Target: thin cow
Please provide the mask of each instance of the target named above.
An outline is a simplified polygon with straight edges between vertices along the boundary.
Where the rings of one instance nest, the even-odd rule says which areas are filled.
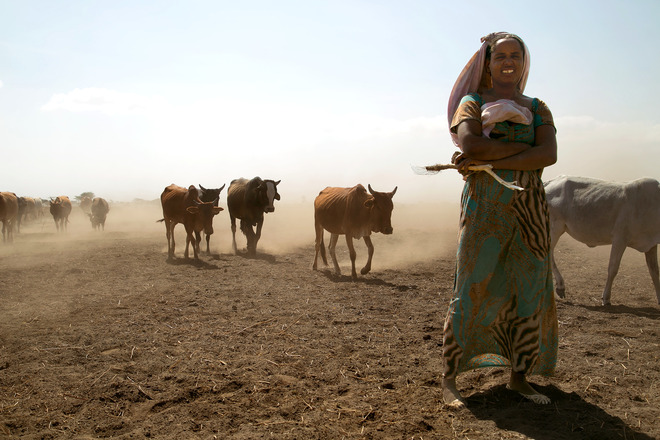
[[[184,254],[185,259],[189,258],[189,245],[192,240],[195,260],[198,260],[199,243],[194,238],[194,231],[203,231],[209,235],[213,233],[212,218],[224,209],[214,205],[214,202],[202,202],[199,198],[197,189],[191,184],[188,189],[172,184],[165,188],[161,195],[161,201],[164,218],[157,221],[165,222],[168,245],[168,259],[173,259],[175,250],[174,227],[179,223],[183,223],[186,231],[186,246]]]
[[[339,235],[345,235],[350,255],[352,270],[352,278],[357,279],[355,264],[356,254],[352,240],[363,238],[368,250],[368,259],[360,274],[365,275],[370,271],[374,249],[370,235],[378,232],[388,235],[394,233],[391,224],[391,215],[393,208],[393,197],[397,190],[396,186],[392,192],[382,192],[374,191],[368,184],[369,194],[363,185],[359,184],[351,188],[328,187],[321,191],[315,199],[314,206],[315,231],[316,235],[313,269],[317,270],[317,260],[320,252],[324,264],[327,266],[323,235],[325,229],[331,233],[330,242],[328,247],[334,266],[334,271],[338,276],[341,272],[335,254],[335,250]]]
[[[72,205],[70,200],[68,196],[59,196],[50,201],[50,212],[55,222],[56,228],[58,232],[64,232],[67,228],[69,222],[68,218],[70,214],[72,209]]]
[[[213,202],[214,206],[218,206],[220,193],[225,186],[224,183],[221,188],[210,189],[204,188],[200,183],[199,197],[202,202]],[[205,233],[206,239],[206,253],[210,255],[210,234]],[[196,231],[195,233],[197,243],[201,242],[201,237],[200,232]]]
[[[14,192],[0,192],[0,221],[2,221],[2,232],[3,242],[13,242],[13,234],[14,224],[17,220],[18,212],[18,198]]]
[[[660,285],[657,252],[657,245],[660,241],[660,184],[656,179],[644,178],[624,183],[611,182],[584,177],[559,176],[545,183],[545,189],[550,213],[552,266],[555,279],[557,296],[565,298],[565,283],[554,259],[554,249],[560,236],[566,232],[575,239],[591,247],[611,244],[607,279],[602,296],[602,304],[609,306],[613,281],[618,271],[623,253],[628,246],[646,254],[646,263],[654,285],[657,299],[660,305]]]
[[[227,204],[230,216],[232,236],[232,246],[235,254],[238,254],[235,236],[236,230],[236,219],[240,219],[240,229],[245,234],[247,241],[247,254],[255,257],[257,244],[260,238],[264,220],[264,213],[275,212],[274,201],[281,199],[276,186],[281,182],[268,179],[262,180],[259,176],[249,180],[242,178],[233,180],[230,184],[227,195]],[[256,232],[252,229],[256,226]]]
[[[92,211],[88,215],[90,219],[93,230],[104,230],[104,227],[108,212],[110,210],[108,202],[104,199],[99,197],[95,197],[92,201],[90,210]]]

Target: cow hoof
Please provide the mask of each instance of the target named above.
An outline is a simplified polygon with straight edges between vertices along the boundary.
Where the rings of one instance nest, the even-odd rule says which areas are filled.
[[[611,302],[607,301],[609,302],[602,302],[602,306],[607,307],[611,306]]]
[[[556,293],[559,298],[565,299],[565,288],[556,288]]]

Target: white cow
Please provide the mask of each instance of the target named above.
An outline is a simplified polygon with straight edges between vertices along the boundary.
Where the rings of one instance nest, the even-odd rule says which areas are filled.
[[[565,298],[565,284],[554,260],[554,249],[560,236],[566,232],[575,239],[591,247],[612,244],[608,268],[608,276],[602,296],[602,305],[610,305],[612,283],[619,269],[621,258],[627,246],[645,253],[647,266],[654,285],[658,301],[660,305],[660,285],[657,252],[657,245],[660,241],[660,184],[656,179],[644,178],[624,183],[611,182],[583,177],[560,176],[545,183],[545,189],[549,207],[551,228],[551,255],[557,295]]]

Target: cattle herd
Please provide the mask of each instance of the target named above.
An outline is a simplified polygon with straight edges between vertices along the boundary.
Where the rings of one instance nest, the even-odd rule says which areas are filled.
[[[58,232],[65,232],[68,228],[69,219],[72,209],[72,203],[68,196],[63,195],[48,200],[29,197],[20,197],[12,192],[0,192],[0,220],[2,224],[3,242],[13,242],[14,230],[20,233],[21,224],[28,221],[41,219],[48,213],[52,216]],[[104,198],[96,198],[82,197],[79,207],[89,216],[93,229],[104,229],[105,221],[110,206]]]
[[[660,183],[654,179],[646,178],[624,183],[610,182],[582,177],[561,176],[544,183],[550,215],[553,272],[558,296],[565,298],[565,284],[554,258],[554,248],[564,231],[587,246],[612,245],[606,283],[602,296],[603,305],[610,305],[612,284],[625,249],[631,247],[645,254],[647,266],[660,304],[660,284],[657,254],[657,245],[660,240]],[[391,217],[396,186],[392,192],[379,192],[359,184],[351,188],[328,187],[320,191],[314,202],[315,254],[312,268],[316,270],[319,253],[326,267],[327,261],[323,235],[325,230],[331,234],[328,247],[336,274],[341,274],[334,249],[341,234],[345,236],[351,261],[351,276],[357,278],[353,240],[363,238],[368,250],[367,264],[360,270],[363,275],[370,271],[374,249],[370,233],[392,234]],[[213,217],[223,210],[219,205],[220,195],[225,186],[214,189],[191,186],[185,188],[173,184],[166,187],[160,196],[163,218],[157,221],[165,223],[169,260],[175,256],[174,228],[179,222],[184,225],[186,236],[185,258],[189,258],[189,247],[192,242],[194,258],[199,259],[202,232],[206,238],[206,252],[209,253],[209,243],[213,230]],[[227,191],[227,203],[231,224],[233,251],[238,254],[236,239],[236,219],[240,220],[240,229],[247,239],[247,256],[255,256],[264,221],[264,214],[275,212],[274,200],[281,200],[276,186],[281,182],[255,177],[251,179],[240,178],[232,180]],[[0,192],[0,214],[3,242],[13,242],[14,230],[20,232],[21,221],[41,218],[49,212],[55,223],[57,232],[66,232],[72,207],[69,197],[60,196],[47,200],[18,196],[12,192]],[[83,197],[79,205],[89,218],[94,229],[104,230],[106,217],[110,209],[106,199]]]
[[[374,191],[369,184],[369,192],[360,184],[350,188],[327,187],[319,193],[314,203],[316,239],[316,252],[313,269],[317,270],[317,258],[320,251],[323,262],[327,265],[323,236],[324,229],[331,233],[329,248],[336,274],[341,274],[335,253],[335,248],[339,235],[345,235],[350,254],[353,279],[357,278],[355,267],[356,253],[353,244],[353,239],[363,238],[368,249],[368,260],[361,273],[366,274],[370,271],[374,248],[370,238],[371,232],[389,234],[393,232],[391,224],[392,200],[397,188],[388,193]],[[213,217],[223,210],[218,204],[221,191],[225,188],[208,189],[199,184],[199,189],[192,185],[186,188],[172,184],[165,188],[160,196],[164,217],[157,222],[165,222],[168,247],[168,259],[173,259],[175,255],[174,227],[181,222],[185,227],[186,237],[185,258],[189,258],[189,247],[192,242],[194,258],[199,259],[202,232],[206,237],[206,252],[209,253],[209,241],[213,231]],[[256,255],[257,244],[260,238],[264,221],[264,215],[275,211],[274,201],[281,199],[277,189],[279,181],[255,177],[249,180],[242,177],[231,181],[227,193],[227,206],[231,222],[232,248],[235,253],[239,253],[236,241],[236,219],[240,220],[240,229],[247,239],[247,255],[252,257]]]

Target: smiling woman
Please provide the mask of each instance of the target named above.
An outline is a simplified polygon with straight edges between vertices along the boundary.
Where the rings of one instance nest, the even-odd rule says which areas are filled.
[[[536,391],[526,380],[526,374],[552,375],[555,366],[557,349],[557,322],[550,269],[548,211],[541,175],[543,168],[556,162],[556,143],[554,123],[550,111],[541,100],[523,95],[529,69],[529,52],[521,39],[513,34],[499,33],[482,38],[482,48],[473,56],[455,84],[450,101],[450,131],[455,135],[453,139],[461,151],[453,159],[466,181],[461,202],[460,228],[453,298],[445,321],[443,347],[444,369],[444,401],[451,406],[461,407],[467,403],[456,388],[456,377],[460,372],[481,367],[507,366],[512,369],[508,387],[535,403],[546,404],[551,400]],[[499,177],[507,181],[515,181],[525,190],[515,191],[504,187],[486,173],[471,173],[469,167],[490,164]]]

